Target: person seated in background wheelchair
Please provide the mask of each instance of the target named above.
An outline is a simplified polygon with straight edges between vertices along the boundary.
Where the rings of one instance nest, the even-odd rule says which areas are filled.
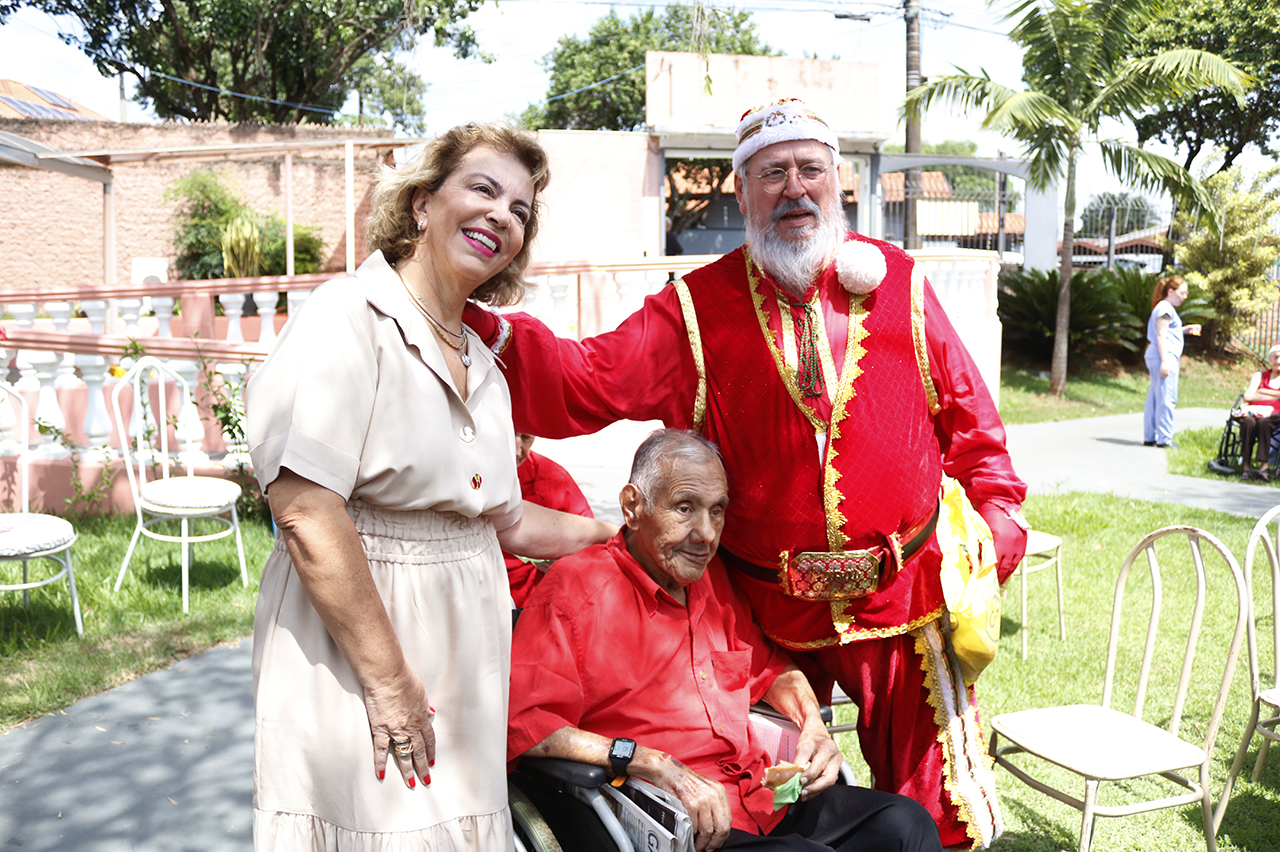
[[[1246,406],[1240,417],[1242,444],[1241,456],[1242,466],[1241,479],[1255,478],[1265,480],[1270,478],[1269,459],[1273,433],[1280,424],[1280,341],[1269,349],[1266,355],[1271,369],[1254,372],[1243,396]],[[1258,470],[1251,468],[1250,460],[1255,447]]]
[[[559,561],[536,588],[517,622],[513,639],[508,758],[512,765],[522,756],[564,758],[611,769],[616,779],[631,773],[677,796],[691,817],[696,849],[809,850],[940,850],[936,824],[923,806],[907,797],[865,788],[834,786],[843,757],[824,726],[812,687],[784,651],[767,640],[715,555],[730,495],[716,446],[696,434],[666,428],[650,435],[637,450],[629,482],[619,494],[625,525],[614,539]],[[762,698],[795,722],[800,731],[794,762],[805,766],[799,801],[775,812],[772,791],[761,785],[769,760],[748,726],[749,706]]]

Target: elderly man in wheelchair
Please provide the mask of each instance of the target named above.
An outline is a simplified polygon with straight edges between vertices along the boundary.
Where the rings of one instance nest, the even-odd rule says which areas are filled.
[[[516,624],[513,646],[508,760],[562,758],[587,764],[619,786],[631,775],[653,785],[683,805],[694,849],[811,850],[940,850],[937,829],[925,808],[909,798],[859,787],[834,786],[843,761],[823,722],[812,687],[783,650],[768,642],[715,556],[729,494],[716,447],[695,434],[667,429],[653,433],[638,449],[629,481],[619,496],[626,525],[614,540],[558,562],[537,589]],[[762,698],[795,723],[799,732],[794,748],[799,779],[778,791],[762,785],[770,760],[748,720],[749,707]]]

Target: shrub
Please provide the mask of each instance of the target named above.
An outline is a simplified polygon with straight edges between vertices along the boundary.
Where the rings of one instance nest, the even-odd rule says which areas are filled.
[[[998,314],[1003,326],[1004,345],[1036,359],[1051,360],[1059,289],[1059,272],[1054,270],[1016,270],[1002,273],[1000,279]],[[1072,275],[1068,351],[1071,356],[1080,356],[1099,343],[1111,343],[1130,351],[1137,351],[1139,322],[1121,297],[1114,282],[1092,271],[1080,270]]]
[[[1110,282],[1134,319],[1133,334],[1139,351],[1145,350],[1147,325],[1152,310],[1151,299],[1157,279],[1179,273],[1171,271],[1158,275],[1124,267],[1113,270],[1099,270],[1096,275]],[[1183,324],[1199,323],[1206,324],[1215,318],[1212,307],[1204,297],[1204,290],[1189,281],[1189,297],[1177,310]],[[1197,339],[1193,337],[1186,337],[1188,343]]]
[[[285,250],[285,223],[280,216],[258,214],[242,202],[223,184],[220,176],[213,169],[195,169],[174,181],[166,192],[166,199],[180,201],[175,216],[174,244],[177,250],[175,273],[182,279],[203,279],[228,277],[223,261],[222,244],[224,229],[236,219],[249,219],[261,233],[259,275],[282,275],[286,273]],[[317,228],[294,223],[295,272],[299,274],[320,271],[323,260],[323,243]]]

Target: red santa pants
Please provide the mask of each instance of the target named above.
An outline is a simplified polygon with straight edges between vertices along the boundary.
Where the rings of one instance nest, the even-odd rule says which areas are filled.
[[[873,773],[875,789],[906,795],[921,803],[935,819],[943,846],[987,846],[1003,829],[994,793],[994,783],[972,702],[972,691],[961,689],[958,708],[953,678],[941,652],[942,640],[936,623],[911,633],[880,639],[864,640],[810,652],[791,652],[813,682],[820,697],[829,694],[833,678],[860,709],[857,730],[863,755]]]

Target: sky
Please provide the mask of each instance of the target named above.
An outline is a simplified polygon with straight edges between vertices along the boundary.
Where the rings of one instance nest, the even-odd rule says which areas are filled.
[[[624,19],[653,4],[611,3],[600,0],[505,0],[487,5],[467,19],[478,34],[481,49],[497,58],[494,63],[455,59],[450,50],[421,45],[404,60],[430,84],[425,101],[429,134],[465,121],[497,119],[522,112],[529,104],[546,98],[549,80],[540,63],[563,35],[586,36],[592,25],[612,8]],[[905,88],[905,26],[900,7],[886,2],[843,2],[838,5],[817,0],[747,0],[730,8],[751,10],[762,41],[790,56],[870,62],[880,65],[879,101],[883,126],[895,127],[895,141],[902,142],[902,128],[895,115]],[[0,27],[0,77],[51,89],[111,118],[122,117],[118,78],[103,78],[84,55],[57,39],[59,22],[37,11],[21,10]],[[1002,20],[1001,3],[992,8],[981,0],[922,0],[921,71],[927,77],[951,73],[956,67],[975,74],[984,69],[997,81],[1016,88],[1020,86],[1021,51],[1005,37],[1010,25]],[[952,139],[977,141],[980,155],[1017,154],[1017,146],[1010,140],[979,128],[979,116],[952,115],[937,107],[924,118],[923,137],[926,143]],[[1105,173],[1098,156],[1087,154],[1081,168],[1077,192],[1081,209],[1093,193],[1127,189]],[[128,122],[154,119],[130,100],[122,108]],[[835,10],[871,15],[867,22],[834,18]],[[1121,125],[1103,128],[1104,135],[1133,138]],[[1182,162],[1177,152],[1156,146],[1155,150]],[[1156,207],[1167,207],[1167,200],[1155,200]]]

